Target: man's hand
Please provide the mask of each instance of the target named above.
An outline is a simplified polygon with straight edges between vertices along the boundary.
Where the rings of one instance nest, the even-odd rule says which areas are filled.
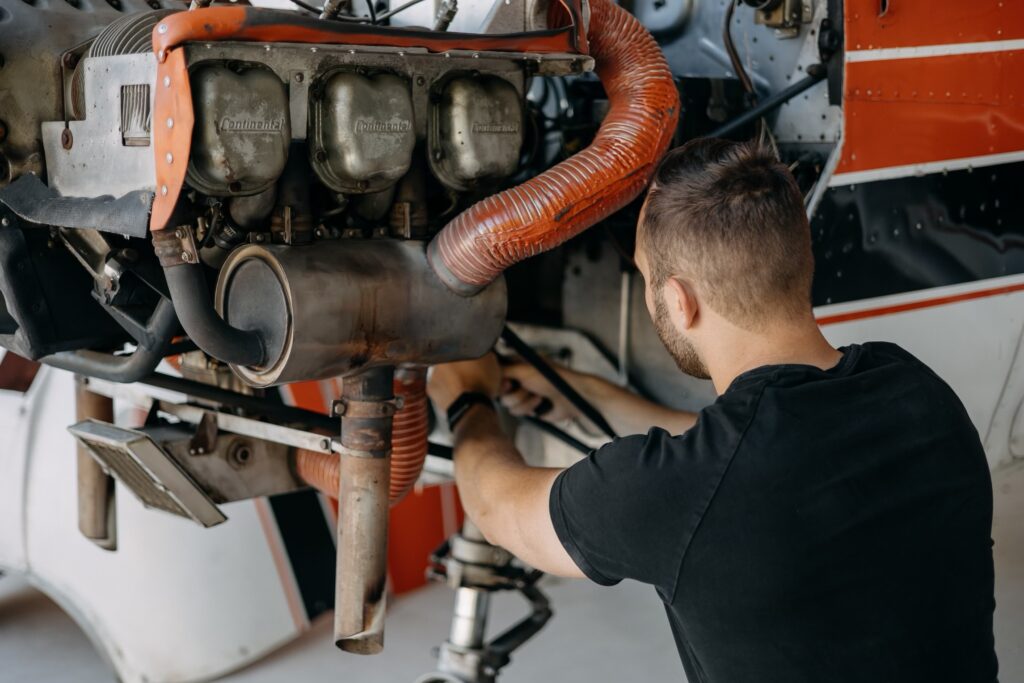
[[[514,416],[537,415],[555,421],[576,418],[579,414],[575,407],[533,366],[525,363],[518,362],[503,367],[503,380],[501,384],[501,403]],[[578,374],[561,367],[552,366],[572,386]]]
[[[443,412],[462,394],[468,392],[478,392],[495,399],[498,395],[501,379],[501,371],[495,354],[489,353],[479,359],[455,362],[434,366],[431,373],[428,385],[428,394],[439,410]]]

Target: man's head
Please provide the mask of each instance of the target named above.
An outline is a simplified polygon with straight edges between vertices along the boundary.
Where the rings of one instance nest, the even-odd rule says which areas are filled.
[[[797,319],[804,320],[811,316],[810,291],[813,268],[809,228],[801,194],[792,175],[771,150],[755,143],[739,143],[718,139],[696,139],[669,153],[656,171],[642,211],[638,227],[636,258],[646,282],[647,304],[659,335],[683,372],[705,378],[709,375],[700,350],[724,326],[756,334]]]

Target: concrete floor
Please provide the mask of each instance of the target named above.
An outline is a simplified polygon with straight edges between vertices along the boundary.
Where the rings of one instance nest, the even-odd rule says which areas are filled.
[[[557,613],[541,635],[518,651],[501,679],[505,683],[556,681],[563,683],[591,683],[597,681],[637,680],[639,670],[646,681],[684,680],[662,607],[651,588],[628,582],[609,590],[584,581],[547,579],[545,586]],[[260,663],[221,680],[232,683],[275,683],[291,679],[309,681],[345,679],[346,683],[411,682],[434,666],[430,648],[443,640],[449,624],[452,594],[446,587],[434,585],[393,602],[389,610],[387,648],[382,656],[366,658],[339,653],[330,643],[330,620],[321,620],[312,631]],[[107,683],[114,678],[81,631],[56,605],[14,576],[0,577],[0,683]],[[996,630],[1002,682],[1024,682],[1024,465],[999,474],[994,481],[995,500]],[[523,615],[523,604],[517,596],[503,595],[495,600],[491,625],[498,631]]]

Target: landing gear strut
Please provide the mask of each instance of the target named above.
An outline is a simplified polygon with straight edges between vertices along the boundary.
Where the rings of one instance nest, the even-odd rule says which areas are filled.
[[[432,556],[431,578],[445,582],[456,591],[454,611],[449,638],[439,649],[437,671],[420,677],[416,683],[494,683],[501,668],[510,662],[512,652],[537,633],[553,615],[547,597],[535,586],[543,572],[525,569],[513,562],[513,556],[505,550],[487,542],[479,530],[467,519],[461,533],[446,541]],[[490,641],[484,642],[491,593],[500,590],[516,590],[530,603],[531,613]]]

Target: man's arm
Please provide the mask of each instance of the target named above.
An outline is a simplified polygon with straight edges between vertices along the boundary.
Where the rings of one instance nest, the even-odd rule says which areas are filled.
[[[554,529],[549,510],[551,488],[561,469],[528,466],[511,441],[503,432],[495,412],[485,406],[474,406],[458,424],[455,433],[455,475],[462,503],[468,515],[491,543],[505,548],[531,566],[551,574],[579,579],[585,576],[565,550]]]
[[[454,429],[454,469],[460,497],[467,514],[490,542],[505,548],[532,566],[552,574],[568,577],[582,577],[583,573],[564,549],[554,530],[549,511],[549,498],[553,483],[561,470],[529,467],[504,432],[495,412],[487,406],[473,405],[463,416]],[[438,366],[431,371],[429,394],[443,413],[463,392],[478,392],[492,397],[497,394],[501,373],[494,355],[482,359]]]
[[[597,376],[573,371],[563,367],[555,366],[560,375],[582,396],[593,404],[618,433],[623,435],[645,433],[652,427],[660,427],[672,434],[682,434],[696,423],[696,413],[671,409],[648,400]],[[501,402],[514,415],[532,415],[546,398],[552,409],[544,416],[554,420],[580,418],[579,412],[531,365],[518,363],[504,367],[505,384]]]

